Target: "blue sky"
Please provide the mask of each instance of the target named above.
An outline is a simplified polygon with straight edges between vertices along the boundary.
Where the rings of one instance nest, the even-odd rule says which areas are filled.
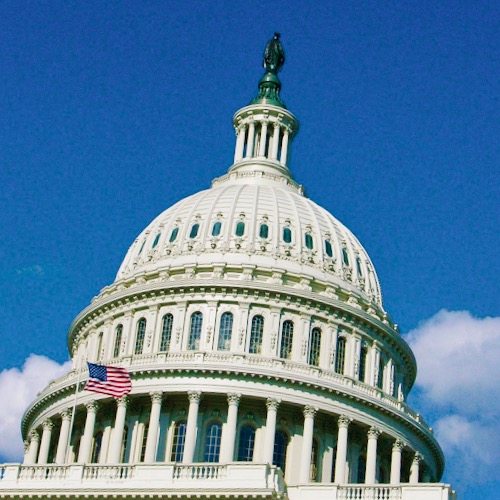
[[[499,216],[498,122],[498,22],[500,10],[496,2],[346,2],[215,1],[207,2],[56,1],[31,2],[15,0],[0,3],[0,232],[0,327],[2,334],[0,373],[23,373],[23,363],[33,352],[60,364],[68,359],[65,338],[70,322],[102,287],[112,282],[130,243],[155,216],[181,198],[206,187],[230,166],[234,150],[233,113],[256,96],[263,48],[275,30],[281,32],[287,58],[281,77],[283,99],[302,124],[293,146],[292,172],[310,196],[348,226],[367,249],[379,274],[386,308],[405,333],[411,331],[416,346],[424,346],[423,357],[430,356],[429,329],[450,325],[448,344],[454,344],[453,332],[467,323],[464,337],[485,328],[479,350],[498,350]],[[486,399],[464,414],[459,394],[437,406],[432,398],[436,388],[428,381],[417,388],[414,405],[427,410],[427,420],[444,426],[441,434],[451,440],[446,480],[454,482],[463,498],[490,498],[500,485],[490,474],[499,463],[497,447],[480,472],[465,477],[458,465],[467,450],[445,433],[446,419],[458,416],[482,430],[499,426],[496,415],[479,422],[471,412],[483,412]],[[466,316],[435,316],[440,310],[465,311]]]

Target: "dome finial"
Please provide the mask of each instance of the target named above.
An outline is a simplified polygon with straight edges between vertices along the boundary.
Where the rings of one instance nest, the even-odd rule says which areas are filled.
[[[269,104],[281,107],[286,108],[279,94],[281,87],[281,83],[277,75],[278,72],[281,71],[285,61],[285,54],[283,46],[280,40],[280,33],[275,32],[274,36],[266,45],[263,56],[263,66],[266,71],[259,83],[259,95],[250,104]]]

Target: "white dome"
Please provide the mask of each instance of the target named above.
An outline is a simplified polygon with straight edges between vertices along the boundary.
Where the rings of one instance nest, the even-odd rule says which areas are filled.
[[[262,160],[258,170],[232,172],[214,181],[211,188],[183,199],[163,212],[139,235],[130,248],[117,274],[117,280],[127,279],[138,274],[149,274],[164,270],[192,267],[202,267],[215,263],[228,267],[254,266],[260,270],[266,269],[301,278],[308,278],[350,291],[358,292],[366,299],[382,307],[379,283],[372,263],[365,250],[353,234],[326,210],[304,196],[301,188],[286,175],[269,174],[262,171]]]

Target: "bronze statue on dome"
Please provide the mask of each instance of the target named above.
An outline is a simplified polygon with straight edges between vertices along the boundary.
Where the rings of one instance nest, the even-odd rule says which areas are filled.
[[[285,55],[283,46],[280,40],[280,33],[275,32],[274,37],[267,44],[264,53],[264,58],[263,65],[267,72],[271,73],[276,75],[282,68],[284,64],[285,60]]]

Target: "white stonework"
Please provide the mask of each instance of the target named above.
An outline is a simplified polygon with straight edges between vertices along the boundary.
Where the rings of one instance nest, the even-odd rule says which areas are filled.
[[[413,354],[383,306],[379,282],[371,260],[355,236],[333,216],[305,196],[302,188],[293,181],[289,168],[291,142],[298,129],[298,120],[286,108],[260,102],[243,108],[233,116],[237,137],[233,164],[227,174],[213,181],[211,188],[184,199],[160,214],[132,243],[113,283],[102,290],[71,324],[68,342],[74,369],[44,389],[26,411],[21,426],[26,445],[25,463],[0,465],[0,499],[37,498],[232,498],[437,500],[453,500],[454,494],[449,486],[439,483],[444,467],[443,454],[427,423],[404,402],[416,378],[416,363]],[[128,368],[133,382],[132,393],[119,400],[80,389],[73,409],[77,381],[86,379],[86,361]]]

